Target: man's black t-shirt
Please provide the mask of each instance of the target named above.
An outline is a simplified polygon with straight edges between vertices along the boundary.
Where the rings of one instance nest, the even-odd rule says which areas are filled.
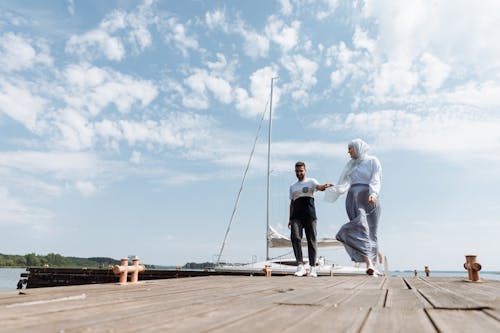
[[[293,209],[291,219],[312,220],[316,220],[316,216],[314,200],[314,194],[316,186],[319,183],[313,178],[306,178],[302,181],[298,181],[290,186],[290,198],[292,201],[292,205]]]

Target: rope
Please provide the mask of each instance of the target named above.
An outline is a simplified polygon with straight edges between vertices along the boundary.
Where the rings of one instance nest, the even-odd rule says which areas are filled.
[[[253,145],[246,167],[236,199],[234,205],[233,209],[227,229],[225,235],[219,254],[217,259],[216,266],[218,266],[229,234],[230,228],[234,219],[239,201],[240,197],[246,178],[255,150],[256,145],[258,140],[264,119],[267,112],[267,109],[269,102],[268,100],[265,105],[264,111],[255,137]]]

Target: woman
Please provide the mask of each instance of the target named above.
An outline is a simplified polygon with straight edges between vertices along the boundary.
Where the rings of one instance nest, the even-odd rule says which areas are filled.
[[[338,184],[328,189],[324,199],[333,203],[338,197],[347,192],[346,205],[347,212],[350,222],[346,223],[338,232],[336,238],[340,241],[344,243],[346,250],[354,262],[365,262],[367,266],[367,274],[374,275],[375,271],[374,264],[376,261],[378,252],[377,233],[378,223],[381,209],[379,200],[378,200],[381,184],[381,166],[379,161],[376,157],[368,155],[369,145],[360,139],[355,139],[348,144],[348,152],[351,158],[344,169],[339,180]]]

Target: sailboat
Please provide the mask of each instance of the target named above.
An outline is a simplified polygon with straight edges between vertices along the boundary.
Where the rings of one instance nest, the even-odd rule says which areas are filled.
[[[274,258],[270,258],[269,253],[269,248],[291,248],[292,246],[290,238],[280,234],[273,228],[269,225],[270,199],[270,168],[271,148],[272,126],[272,109],[273,89],[274,81],[278,78],[274,76],[271,80],[271,85],[269,103],[268,135],[267,158],[267,196],[266,219],[266,260],[247,264],[221,264],[220,261],[222,254],[239,199],[254,150],[252,150],[243,178],[240,188],[222,246],[214,270],[218,272],[225,272],[229,273],[233,272],[246,273],[250,274],[259,272],[260,273],[267,268],[272,270],[273,274],[287,275],[295,273],[297,268],[297,263],[295,258],[285,258],[281,256]],[[325,257],[320,256],[316,263],[312,263],[315,267],[318,275],[366,275],[365,269],[357,266],[340,266],[328,262]],[[343,244],[337,240],[332,238],[322,238],[317,240],[317,247],[344,248]],[[307,241],[303,238],[302,246],[307,248]],[[311,265],[306,258],[304,258],[306,267]],[[254,149],[257,138],[254,143]]]

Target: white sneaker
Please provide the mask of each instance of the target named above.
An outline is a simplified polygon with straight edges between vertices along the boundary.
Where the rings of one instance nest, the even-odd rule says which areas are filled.
[[[306,270],[304,266],[305,265],[300,265],[297,267],[297,271],[293,274],[296,276],[301,277],[305,275],[306,274]]]
[[[318,276],[316,270],[316,268],[315,267],[311,267],[310,270],[310,277],[316,277]]]

